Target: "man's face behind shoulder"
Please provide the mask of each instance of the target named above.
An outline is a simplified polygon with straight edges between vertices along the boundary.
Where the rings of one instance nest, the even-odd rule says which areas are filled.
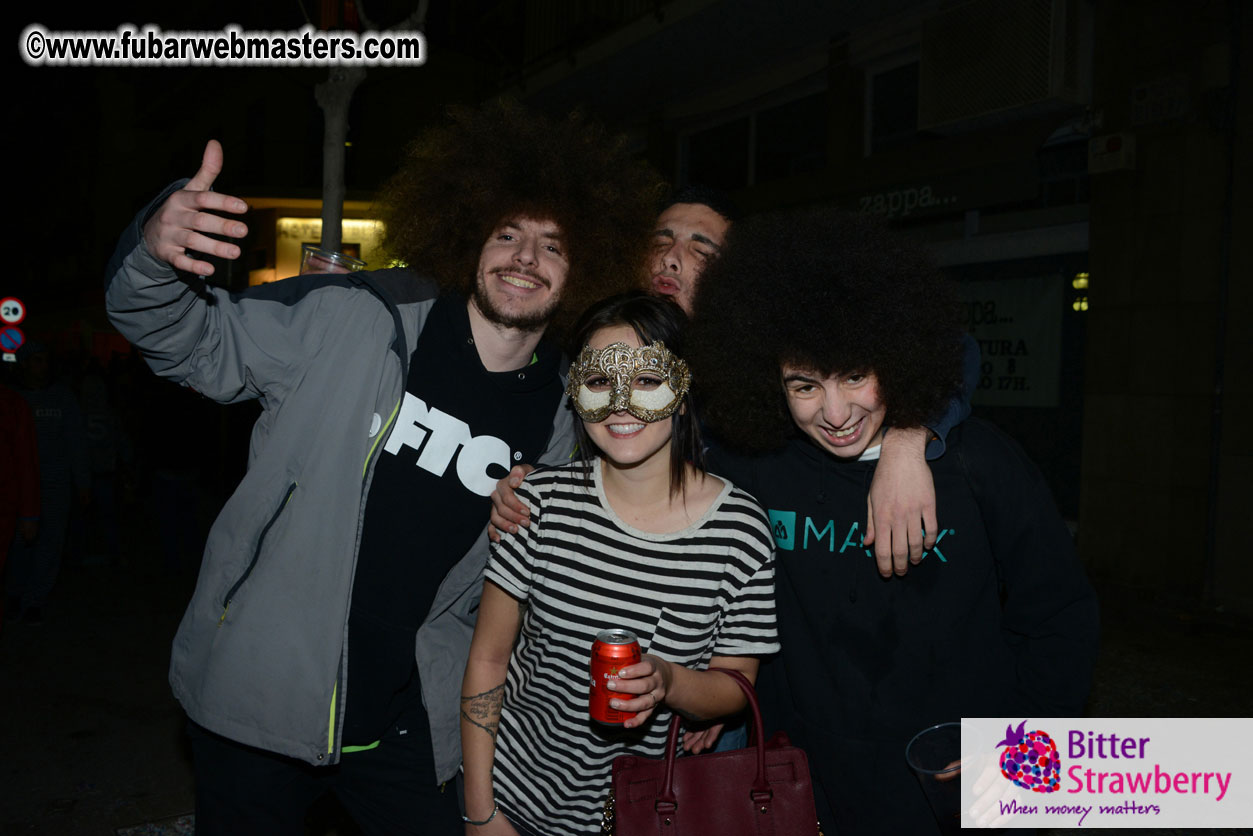
[[[691,313],[697,289],[698,279],[710,261],[716,258],[722,247],[730,222],[710,207],[700,203],[677,203],[663,211],[656,222],[649,264],[649,290],[655,294],[672,297],[686,313]]]
[[[502,222],[491,234],[481,250],[475,283],[474,303],[488,320],[499,325],[522,330],[542,330],[552,318],[559,304],[567,279],[569,264],[561,229],[554,221],[519,216]]]

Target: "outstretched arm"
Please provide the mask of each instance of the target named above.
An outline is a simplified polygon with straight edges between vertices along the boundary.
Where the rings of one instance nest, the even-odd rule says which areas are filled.
[[[509,658],[521,624],[522,603],[512,597],[491,581],[485,581],[477,621],[463,680],[461,702],[461,731],[464,772],[466,817],[472,821],[492,821],[483,825],[466,824],[467,836],[482,834],[514,834],[513,828],[497,809],[493,790],[492,771]]]

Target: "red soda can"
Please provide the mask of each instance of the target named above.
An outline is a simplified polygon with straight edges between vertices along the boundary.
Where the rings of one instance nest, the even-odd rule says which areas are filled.
[[[605,725],[620,725],[626,720],[635,716],[635,712],[622,711],[611,707],[609,703],[611,698],[630,699],[634,696],[608,690],[607,685],[610,680],[617,680],[618,669],[637,663],[641,660],[641,653],[637,637],[633,632],[623,629],[608,629],[599,632],[592,646],[590,670],[591,675],[589,705],[589,712],[592,719]]]

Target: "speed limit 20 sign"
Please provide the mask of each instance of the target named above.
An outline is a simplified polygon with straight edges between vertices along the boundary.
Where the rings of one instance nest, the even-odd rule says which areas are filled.
[[[26,309],[23,303],[15,297],[6,297],[0,300],[0,322],[9,325],[18,325],[24,320],[26,313]]]

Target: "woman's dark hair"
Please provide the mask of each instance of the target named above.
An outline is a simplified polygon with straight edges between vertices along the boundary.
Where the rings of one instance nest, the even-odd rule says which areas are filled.
[[[874,220],[829,208],[749,217],[732,227],[720,257],[703,273],[686,354],[710,430],[733,447],[748,452],[764,452],[781,446],[795,432],[780,379],[780,366],[788,364],[824,375],[874,372],[886,411],[886,426],[918,426],[935,417],[961,386],[961,318],[950,283],[942,278],[923,249]]]
[[[596,303],[582,313],[572,329],[568,353],[575,358],[597,330],[618,325],[630,326],[643,345],[659,341],[677,357],[684,358],[684,333],[688,320],[682,309],[675,303],[638,290],[613,296]],[[672,497],[683,492],[687,464],[691,464],[700,470],[704,470],[704,449],[692,394],[690,390],[683,398],[681,407],[672,415],[670,459],[670,489]],[[591,439],[582,421],[576,419],[575,430],[579,446],[589,467],[593,457],[605,455]]]

